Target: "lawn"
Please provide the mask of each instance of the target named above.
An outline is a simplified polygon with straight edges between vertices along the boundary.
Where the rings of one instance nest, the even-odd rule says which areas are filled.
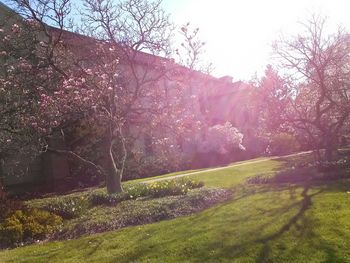
[[[341,180],[325,183],[293,185],[251,185],[244,182],[246,178],[260,174],[272,174],[286,166],[291,164],[285,160],[267,160],[212,172],[206,171],[190,176],[202,181],[208,186],[231,189],[233,194],[231,199],[194,215],[138,226],[127,227],[120,230],[87,236],[74,240],[44,243],[0,252],[0,262],[350,262],[350,193],[350,180]]]

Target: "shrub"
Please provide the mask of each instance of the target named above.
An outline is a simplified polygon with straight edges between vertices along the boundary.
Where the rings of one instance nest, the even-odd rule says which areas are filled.
[[[273,155],[282,155],[292,153],[297,151],[301,148],[298,142],[294,136],[290,134],[286,133],[280,133],[275,135],[271,138],[271,139],[270,143],[268,147],[268,152]]]
[[[151,183],[141,183],[130,185],[125,187],[125,192],[118,194],[110,195],[105,192],[97,192],[93,193],[90,197],[90,203],[93,205],[100,205],[104,204],[109,205],[114,205],[122,201],[144,197],[161,197],[175,195],[182,195],[187,193],[189,189],[199,188],[205,185],[201,182],[199,182],[186,178],[179,178],[181,179],[169,180],[164,180]]]
[[[215,204],[225,201],[231,196],[231,192],[225,189],[205,188],[204,187],[189,192],[187,195],[171,196],[160,198],[146,198],[142,201],[136,200],[128,200],[121,203],[117,206],[110,209],[102,209],[98,219],[93,217],[89,216],[78,222],[72,222],[72,224],[66,224],[61,232],[59,232],[53,237],[59,239],[70,239],[79,237],[83,235],[90,234],[119,229],[123,227],[134,225],[147,224],[166,219],[169,219],[190,214],[201,211]],[[113,216],[109,216],[110,211],[113,211]]]
[[[273,175],[264,175],[264,174],[251,177],[247,178],[245,182],[252,184],[279,184],[290,183],[294,184],[295,183],[304,182],[316,179],[319,176],[313,167],[298,168],[296,169],[292,167],[279,172],[276,174],[272,176]]]
[[[316,163],[316,167],[317,166],[319,171],[322,172],[331,172],[333,171],[345,169],[350,167],[350,159],[346,158],[343,158],[336,161],[328,162]]]
[[[190,180],[185,180],[185,184],[187,184],[190,189],[200,188],[204,186],[204,182],[200,181]]]
[[[200,146],[199,151],[203,153],[208,152],[214,152],[222,154],[227,154],[234,150],[245,150],[245,148],[242,144],[243,138],[243,134],[239,132],[238,128],[233,127],[230,122],[226,122],[224,125],[218,124],[208,128],[206,132],[206,140],[201,143]]]
[[[35,209],[29,210],[18,210],[4,220],[0,225],[0,244],[7,246],[13,245],[20,242],[31,241],[37,239],[42,239],[51,234],[55,231],[61,226],[63,221],[61,217],[49,212],[41,210]]]
[[[43,207],[43,209],[56,214],[60,216],[65,219],[69,219],[79,217],[83,212],[87,210],[88,206],[88,202],[87,198],[83,197],[57,197],[52,200],[49,204]]]
[[[271,182],[271,176],[263,174],[258,174],[258,175],[250,177],[249,176],[246,180],[246,182],[249,184],[267,184]]]
[[[150,196],[155,197],[162,197],[170,195],[178,195],[187,194],[189,188],[184,185],[182,185],[169,181],[164,181],[162,182],[158,182],[152,183],[148,186],[149,194]]]
[[[0,196],[0,221],[4,219],[14,212],[14,211],[22,209],[24,206],[23,202],[19,200],[11,198],[10,199],[4,191]]]
[[[340,160],[336,162],[326,163],[320,164],[316,162],[309,163],[308,165],[303,164],[303,166],[294,166],[287,169],[281,171],[272,176],[266,175],[259,175],[247,178],[245,182],[252,184],[282,184],[286,183],[291,184],[310,182],[325,181],[335,180],[347,178],[350,178],[350,169],[347,161]]]
[[[297,168],[296,170],[294,167],[278,172],[271,180],[272,183],[290,183],[294,184],[295,183],[306,182],[310,181],[315,180],[320,176],[317,172],[313,167]]]
[[[149,196],[149,188],[147,184],[143,183],[137,183],[139,184],[134,184],[125,188],[125,192],[126,192],[130,200],[131,199],[135,199],[141,197]]]
[[[204,184],[201,182],[197,182],[187,178],[179,178],[181,179],[167,180],[157,181],[149,184],[139,185],[135,185],[127,190],[130,196],[133,196],[133,198],[141,196],[161,197],[165,196],[186,194],[190,189],[202,187]]]
[[[179,180],[169,180],[154,182],[147,186],[148,188],[149,195],[153,197],[160,197],[172,195],[178,195],[187,194],[188,190],[195,188],[196,188],[197,184],[192,182],[191,180],[181,179],[177,179]]]
[[[89,200],[92,205],[100,205],[104,204],[109,205],[114,205],[121,202],[122,201],[129,199],[129,195],[126,193],[115,194],[111,195],[105,192],[96,192],[98,193],[94,193],[90,196]]]
[[[4,219],[14,212],[14,211],[22,209],[24,207],[23,203],[19,200],[13,199],[2,199],[4,200],[0,200],[0,221]]]
[[[2,246],[6,246],[13,245],[13,244],[21,242],[23,239],[24,230],[23,232],[23,226],[21,222],[17,217],[18,216],[11,216],[10,218],[6,218],[2,224],[0,224],[0,243]],[[18,210],[19,211],[14,214],[17,214],[22,211]]]

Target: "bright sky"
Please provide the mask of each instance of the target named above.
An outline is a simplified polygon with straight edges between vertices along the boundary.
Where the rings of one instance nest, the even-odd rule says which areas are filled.
[[[176,24],[181,25],[190,22],[193,28],[200,27],[200,39],[206,42],[206,59],[214,64],[215,68],[213,74],[218,77],[230,75],[236,80],[248,80],[257,73],[259,75],[263,73],[266,65],[270,62],[271,50],[271,44],[282,33],[286,35],[294,34],[300,30],[299,21],[304,21],[313,14],[328,15],[330,24],[335,28],[337,24],[341,24],[350,30],[350,0],[227,0],[163,0],[163,6]],[[76,4],[84,0],[72,0]],[[6,3],[10,0],[0,0]]]
[[[341,24],[350,30],[350,0],[227,0],[163,0],[164,8],[172,14],[172,18],[176,24],[184,24],[189,21],[193,27],[200,27],[200,35],[202,40],[206,41],[206,57],[216,66],[213,74],[217,76],[230,75],[236,80],[246,80],[256,74],[260,75],[264,71],[265,65],[269,63],[271,54],[271,44],[282,32],[284,36],[300,31],[300,25],[297,21],[302,21],[314,14],[320,14],[328,16],[331,25]]]

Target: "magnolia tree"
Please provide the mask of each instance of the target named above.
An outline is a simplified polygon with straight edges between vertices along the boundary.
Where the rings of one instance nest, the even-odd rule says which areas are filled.
[[[95,65],[93,69],[87,68],[77,75],[73,73],[59,84],[57,89],[52,93],[45,90],[41,90],[38,114],[32,118],[31,125],[41,131],[43,135],[50,135],[56,130],[63,130],[65,126],[71,126],[76,122],[85,118],[95,121],[95,125],[104,127],[98,132],[101,138],[98,142],[103,144],[105,153],[106,162],[103,168],[80,157],[82,161],[89,163],[106,175],[107,187],[110,192],[121,191],[121,186],[116,173],[122,174],[123,170],[118,171],[113,152],[113,148],[117,140],[121,143],[123,151],[126,151],[125,146],[125,141],[122,129],[125,121],[122,117],[120,108],[127,98],[123,93],[124,89],[119,84],[116,68],[118,64],[118,60],[112,58],[111,62],[103,65]],[[66,152],[51,148],[49,143],[47,150],[60,153]],[[69,151],[70,155],[74,155],[79,158],[77,153]],[[125,156],[121,161],[122,168],[125,161]],[[103,54],[100,54],[101,61],[103,61]]]
[[[199,28],[192,29],[189,22],[181,27],[179,31],[182,41],[179,48],[175,49],[175,53],[178,59],[179,63],[191,69],[196,70],[210,74],[213,69],[213,64],[202,60],[202,56],[205,52],[205,42],[201,41],[199,37]]]
[[[288,88],[288,84],[279,74],[277,70],[270,65],[268,65],[265,71],[265,75],[256,83],[254,84],[256,87],[254,95],[255,102],[259,116],[258,124],[256,128],[261,133],[266,136],[270,134],[276,134],[287,129],[284,125],[285,121],[284,117],[284,113],[286,109],[287,104],[291,94]]]
[[[205,141],[201,145],[200,152],[216,152],[222,154],[226,154],[236,149],[245,150],[244,146],[242,145],[243,135],[239,132],[237,128],[233,127],[230,122],[227,122],[223,125],[215,125],[209,128],[207,132]]]
[[[304,34],[295,36],[295,38],[288,40],[283,39],[277,42],[274,46],[275,51],[280,60],[281,65],[287,72],[285,80],[286,86],[290,95],[289,97],[284,116],[286,120],[294,129],[302,131],[307,134],[316,149],[325,148],[325,160],[331,161],[338,144],[339,138],[350,116],[349,86],[350,74],[350,42],[349,33],[340,27],[335,34],[325,34],[325,19],[318,17],[314,17],[304,25],[305,30]]]
[[[32,127],[27,125],[29,117],[34,115],[37,110],[37,102],[39,99],[37,88],[50,89],[57,78],[55,71],[50,65],[51,63],[46,55],[49,51],[47,50],[44,42],[40,40],[38,35],[41,30],[40,25],[33,20],[22,20],[19,16],[8,15],[0,18],[0,112],[1,116],[0,123],[0,161],[6,163],[6,173],[19,176],[28,172],[28,167],[23,163],[30,163],[37,156],[34,152],[39,152],[40,146],[40,136],[33,131]],[[18,158],[11,158],[14,154]]]
[[[191,122],[194,116],[183,115],[184,105],[177,98],[181,98],[184,87],[180,86],[173,90],[178,94],[175,98],[168,99],[164,87],[160,83],[152,82],[152,86],[143,86],[142,91],[147,93],[135,99],[133,90],[124,87],[122,78],[118,73],[119,64],[117,59],[111,58],[110,50],[100,52],[99,62],[110,61],[99,65],[94,65],[93,69],[89,68],[84,69],[84,76],[71,75],[69,79],[64,79],[58,89],[51,94],[42,89],[39,111],[30,125],[51,135],[53,130],[59,130],[66,126],[84,118],[93,119],[95,124],[100,127],[98,133],[100,138],[95,142],[106,146],[103,150],[106,154],[103,167],[96,165],[90,161],[79,159],[96,168],[106,175],[108,192],[122,192],[121,181],[128,152],[126,140],[131,138],[125,134],[132,131],[132,127],[139,133],[152,134],[154,142],[161,142],[162,137],[169,131],[176,134],[185,133],[189,128],[185,124]],[[59,153],[68,153],[78,158],[77,153],[49,148],[47,150]]]
[[[72,44],[69,32],[64,31],[70,11],[70,0],[55,0],[50,2],[34,1],[18,1],[22,13],[29,21],[33,21],[43,32],[38,34],[40,41],[33,46],[41,48],[32,53],[41,55],[39,64],[46,65],[41,69],[48,74],[47,85],[33,84],[31,90],[37,99],[30,104],[34,107],[32,112],[23,115],[22,123],[37,131],[40,136],[44,151],[54,152],[58,154],[67,154],[92,167],[106,176],[107,189],[109,193],[122,192],[121,182],[128,153],[130,153],[133,139],[141,138],[140,133],[151,133],[154,141],[160,141],[166,137],[177,135],[184,136],[200,126],[196,120],[197,116],[186,109],[190,101],[187,97],[187,84],[182,80],[186,71],[169,59],[152,56],[142,51],[168,56],[169,52],[172,27],[167,15],[160,7],[160,2],[151,2],[142,0],[114,1],[86,1],[85,11],[82,16],[89,27],[85,27],[83,33],[95,38],[78,37]],[[74,149],[56,149],[50,142],[50,138],[54,136],[65,137],[66,129],[80,123],[85,120],[97,127],[94,132],[94,142],[103,153],[99,163]],[[47,26],[46,22],[57,25],[56,29]]]

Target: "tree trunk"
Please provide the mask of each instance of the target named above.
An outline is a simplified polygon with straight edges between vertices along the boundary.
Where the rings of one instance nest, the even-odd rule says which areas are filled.
[[[327,146],[326,146],[324,155],[325,159],[327,162],[331,162],[333,159],[333,150]]]
[[[113,139],[109,142],[108,153],[106,163],[107,168],[106,181],[107,192],[110,194],[114,194],[123,192],[122,184],[121,183],[123,170],[119,170],[116,165],[113,154],[113,149],[114,141]]]
[[[110,194],[114,194],[123,192],[123,190],[121,182],[122,178],[122,174],[120,170],[117,169],[114,159],[112,151],[112,147],[113,145],[112,143],[109,149],[109,153],[106,162],[107,167],[106,172],[107,172],[106,177],[106,182],[107,192]]]
[[[326,161],[329,162],[333,161],[335,148],[334,141],[330,136],[329,137],[325,139],[325,154],[324,156]]]
[[[121,184],[121,180],[120,173],[117,171],[113,171],[111,170],[108,174],[106,179],[106,183],[107,191],[109,194],[115,194],[123,192],[123,189]]]
[[[314,151],[313,149],[314,157],[314,159],[318,161],[319,162],[323,161],[322,160],[322,157],[320,148],[318,145],[317,147]]]

